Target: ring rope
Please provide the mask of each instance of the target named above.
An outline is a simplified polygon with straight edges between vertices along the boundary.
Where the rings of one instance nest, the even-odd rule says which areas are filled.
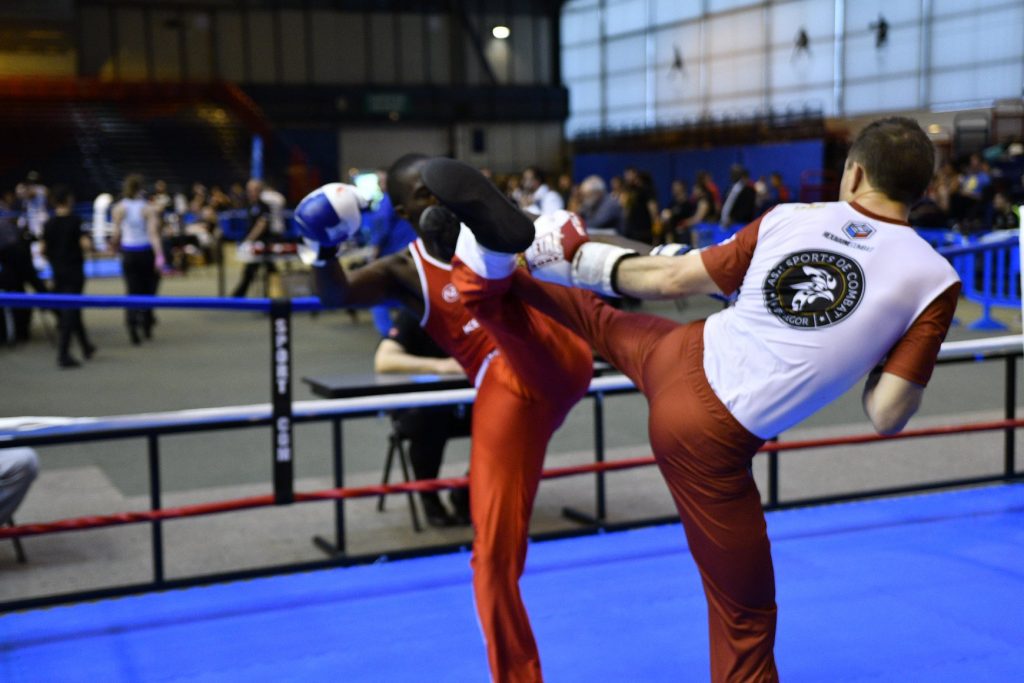
[[[273,493],[225,501],[151,510],[79,517],[46,523],[25,524],[0,529],[0,539],[5,539],[127,524],[160,521],[264,507],[276,505]],[[893,435],[867,434],[764,444],[757,452],[778,452],[956,434],[994,431],[1024,427],[1024,418],[910,430]],[[395,484],[382,484],[295,493],[295,503],[371,497],[390,494],[437,491],[468,486],[468,477],[432,479]],[[583,474],[625,470],[655,464],[655,457],[641,457],[547,469],[542,474],[542,479],[554,479]]]

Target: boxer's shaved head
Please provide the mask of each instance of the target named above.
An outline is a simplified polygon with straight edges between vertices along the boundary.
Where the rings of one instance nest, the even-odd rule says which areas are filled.
[[[429,157],[419,153],[410,153],[404,155],[395,161],[386,172],[386,184],[392,203],[397,210],[408,205],[409,201],[414,193],[419,179],[421,167]]]

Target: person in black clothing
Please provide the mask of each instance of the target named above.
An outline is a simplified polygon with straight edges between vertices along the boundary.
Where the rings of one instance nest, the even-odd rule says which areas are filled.
[[[691,241],[689,229],[683,229],[683,223],[696,214],[696,205],[690,198],[686,183],[682,180],[677,179],[672,182],[671,188],[672,198],[670,205],[662,211],[661,218],[663,226],[662,240],[666,243],[680,242],[689,245]]]
[[[244,239],[244,243],[252,244],[261,243],[265,244],[273,240],[274,236],[270,227],[271,212],[270,207],[260,199],[263,188],[262,182],[252,178],[246,185],[246,193],[249,203],[248,209],[249,231]],[[245,265],[242,277],[231,295],[236,298],[244,298],[252,282],[261,266],[265,267],[268,275],[277,270],[274,264],[269,258],[255,256],[253,260]]]
[[[392,415],[397,431],[410,440],[409,456],[415,479],[433,479],[438,477],[447,440],[454,437],[471,435],[471,410],[469,406],[456,405],[417,408],[395,411]],[[382,339],[375,354],[374,365],[376,372],[426,373],[439,374],[464,374],[461,366],[446,354],[421,328],[417,319],[410,313],[400,310],[386,338]],[[455,515],[449,513],[437,492],[423,492],[420,497],[428,523],[433,526],[443,527],[469,523],[469,489],[456,489],[451,492],[450,500]]]
[[[53,271],[53,292],[58,293],[81,295],[84,289],[84,250],[90,247],[90,238],[83,232],[81,219],[72,212],[74,198],[66,187],[53,188],[51,196],[55,206],[55,214],[48,219],[43,228],[43,249]],[[83,323],[80,309],[60,309],[59,317],[58,366],[71,369],[81,364],[70,355],[70,343],[73,335],[77,339],[84,357],[89,360],[97,350],[90,342]]]
[[[648,172],[629,167],[624,172],[625,192],[624,206],[625,210],[624,221],[624,236],[629,239],[646,244],[651,244],[653,239],[653,228],[658,218],[658,209],[653,180]]]
[[[756,192],[750,180],[750,176],[747,169],[735,163],[730,170],[732,185],[722,207],[721,223],[723,228],[732,225],[744,226],[753,220],[755,216],[756,200]]]
[[[1,214],[0,219],[0,291],[24,293],[28,284],[36,293],[44,293],[48,291],[35,268],[31,251],[31,243],[35,239],[26,225],[18,225],[18,216],[10,214]],[[26,341],[30,338],[32,308],[0,308],[0,339],[10,344]]]

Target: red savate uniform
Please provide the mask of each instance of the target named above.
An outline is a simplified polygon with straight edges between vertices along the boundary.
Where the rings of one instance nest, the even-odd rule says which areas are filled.
[[[419,240],[410,245],[425,296],[422,327],[447,352],[461,364],[478,389],[473,414],[470,466],[471,515],[475,531],[472,562],[476,605],[487,646],[490,669],[495,681],[525,682],[542,681],[539,656],[518,585],[525,563],[529,520],[548,442],[571,408],[586,394],[592,374],[592,352],[584,341],[543,314],[504,294],[510,280],[491,281],[480,278],[456,260],[454,268],[429,256]]]
[[[776,624],[774,573],[760,496],[748,466],[765,438],[785,429],[845,391],[885,356],[884,370],[918,384],[927,384],[957,303],[959,285],[951,268],[906,227],[873,215],[858,206],[836,205],[791,205],[760,218],[728,242],[700,253],[710,276],[727,295],[741,287],[737,305],[704,321],[682,324],[655,316],[618,311],[584,291],[541,283],[522,271],[512,274],[512,291],[525,302],[555,318],[590,342],[600,354],[632,380],[649,401],[649,433],[654,456],[673,497],[703,581],[708,607],[712,681],[778,681],[773,652]],[[790,239],[810,246],[810,250],[791,249]],[[911,261],[901,270],[890,263],[902,259]],[[704,347],[708,336],[722,348]]]

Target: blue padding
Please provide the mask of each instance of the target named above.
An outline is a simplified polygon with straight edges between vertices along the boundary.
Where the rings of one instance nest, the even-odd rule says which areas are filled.
[[[213,297],[114,296],[98,295],[40,294],[0,293],[0,306],[28,308],[170,308],[189,309],[246,310],[269,311],[271,299],[248,299]],[[320,310],[322,306],[316,297],[302,297],[291,300],[292,311],[307,311]]]
[[[0,616],[0,679],[7,682],[286,681],[486,681],[485,655],[473,610],[467,553],[286,576]],[[779,628],[776,650],[782,680],[791,682],[929,681],[939,683],[1018,680],[1024,657],[1024,485],[1005,486],[781,512],[768,515],[778,582]],[[522,587],[541,650],[546,679],[552,681],[708,681],[705,597],[679,525],[532,544]]]

